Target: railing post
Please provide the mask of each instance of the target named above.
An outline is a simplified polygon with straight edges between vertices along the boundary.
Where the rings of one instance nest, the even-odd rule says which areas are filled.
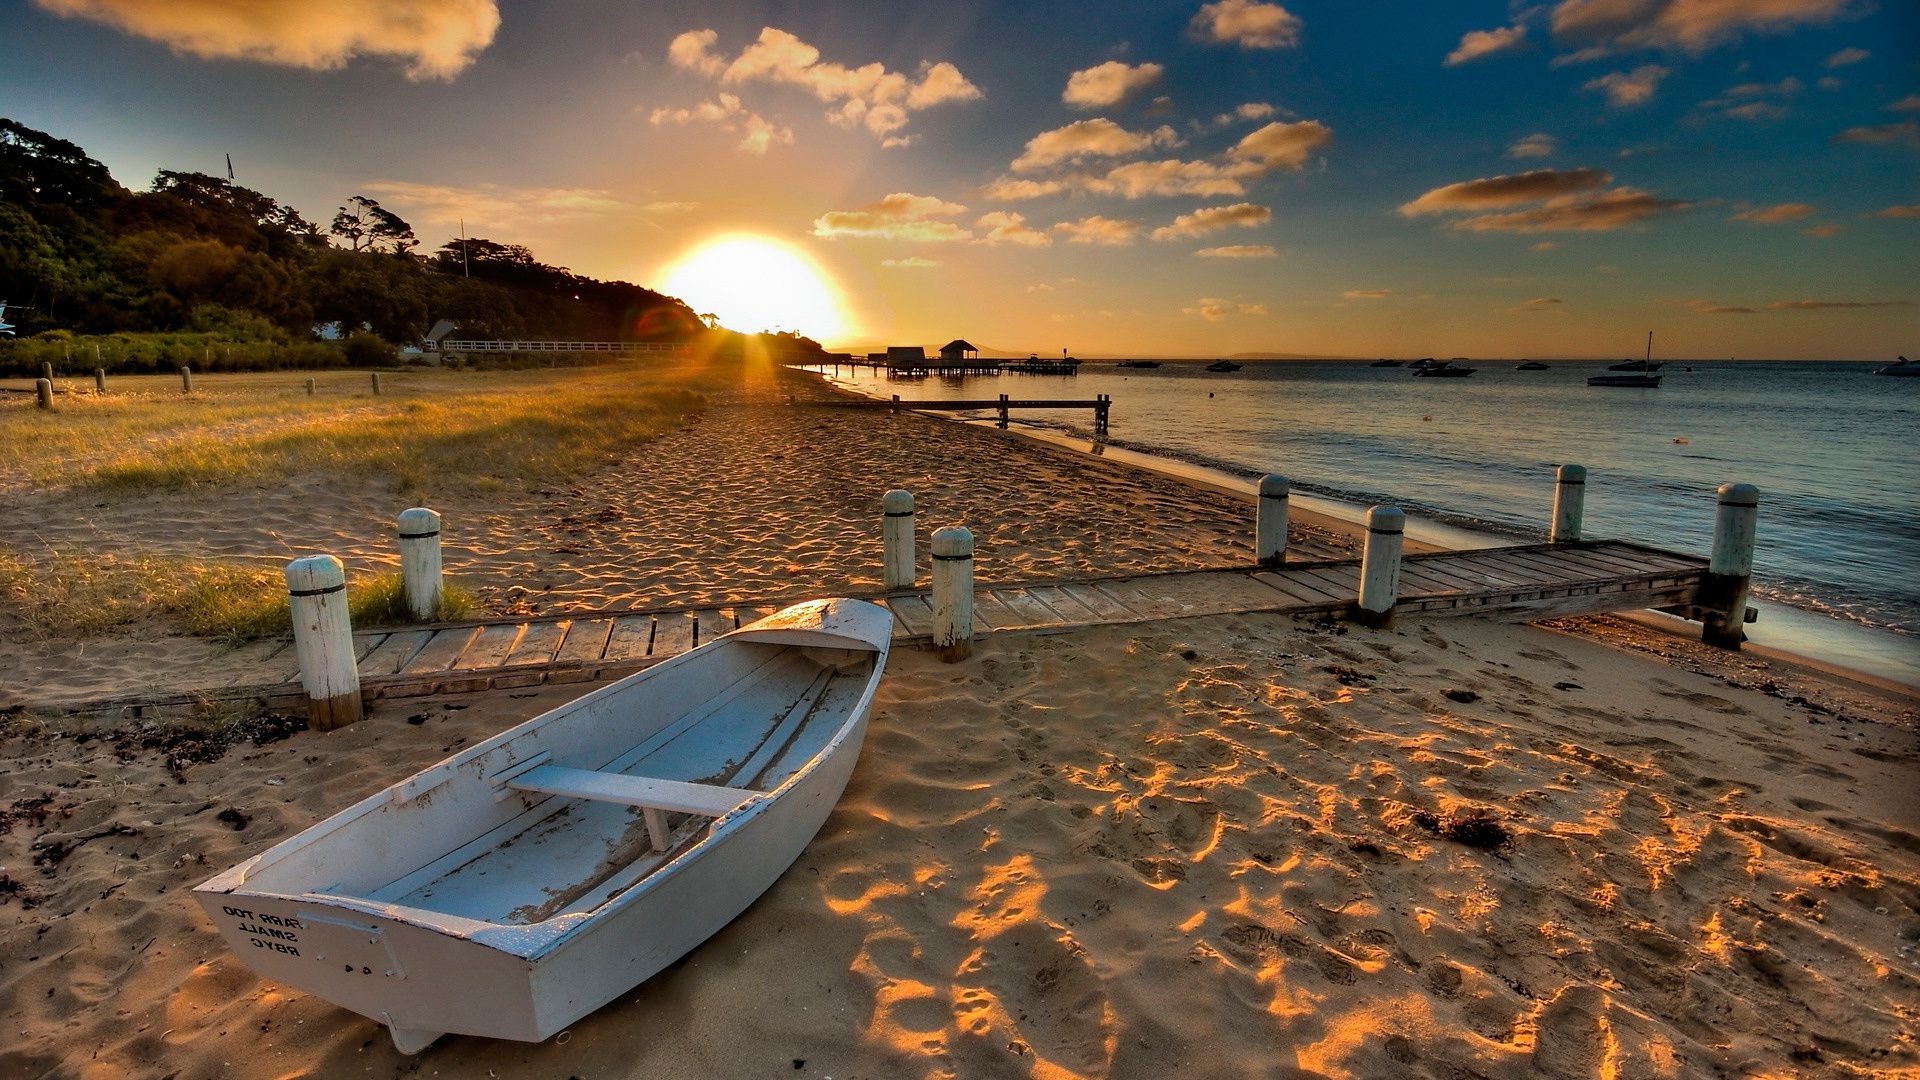
[[[1256,556],[1260,565],[1270,567],[1280,566],[1284,563],[1288,544],[1290,483],[1286,477],[1278,474],[1267,474],[1259,481],[1256,520]]]
[[[308,396],[314,396],[315,392],[315,379],[309,376],[305,381],[305,391]]]
[[[890,411],[893,415],[899,413],[900,397],[898,394],[891,395],[892,405]]]
[[[49,378],[40,378],[35,381],[37,404],[40,409],[52,409],[53,383]]]
[[[97,394],[103,395],[107,392],[106,379],[106,373],[104,368],[95,368],[94,377]]]
[[[41,378],[51,383],[54,379],[54,371],[53,366],[49,360],[48,362],[43,362]]]
[[[1404,512],[1397,507],[1375,506],[1369,509],[1355,618],[1366,626],[1383,627],[1390,625],[1398,593],[1405,522]]]
[[[940,658],[947,662],[957,662],[969,656],[973,631],[973,535],[965,527],[948,527],[935,532],[932,538],[932,575],[933,643]]]
[[[1713,645],[1736,650],[1746,638],[1743,627],[1747,619],[1747,604],[1755,547],[1759,491],[1753,484],[1727,483],[1719,486],[1716,522],[1708,572],[1701,585],[1696,604],[1704,609],[1702,641]]]
[[[289,591],[296,654],[308,703],[310,727],[323,732],[362,720],[363,708],[349,616],[343,564],[331,555],[296,558],[284,568]]]
[[[1570,543],[1580,541],[1583,522],[1584,496],[1587,472],[1584,466],[1566,463],[1558,468],[1549,539],[1549,543]]]
[[[371,372],[371,391],[374,396],[379,396],[381,392],[380,372]]]
[[[415,620],[424,622],[433,620],[440,608],[443,593],[441,539],[441,516],[429,508],[412,508],[399,513],[397,520],[397,533],[401,554],[403,585],[409,611]]]
[[[182,366],[180,369],[183,387],[183,393],[189,394],[193,393],[192,376],[192,372],[190,366]]]
[[[1009,425],[1009,396],[1003,393],[999,395],[998,422],[997,427],[1002,430],[1006,430]]]
[[[887,491],[883,498],[884,587],[890,592],[914,587],[916,578],[914,525],[915,521],[915,505],[912,493],[901,489]]]

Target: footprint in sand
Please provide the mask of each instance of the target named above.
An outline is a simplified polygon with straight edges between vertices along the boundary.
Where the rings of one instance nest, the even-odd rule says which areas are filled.
[[[1744,715],[1749,712],[1746,708],[1732,701],[1712,695],[1690,691],[1662,678],[1655,678],[1650,681],[1657,693],[1664,697],[1685,702],[1694,706],[1727,715]]]

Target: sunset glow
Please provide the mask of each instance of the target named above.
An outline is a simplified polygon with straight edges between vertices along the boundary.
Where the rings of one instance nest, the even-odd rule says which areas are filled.
[[[716,315],[722,325],[745,332],[764,330],[796,331],[809,337],[834,339],[853,332],[840,299],[840,291],[827,273],[803,253],[781,242],[757,235],[739,234],[715,238],[690,251],[662,273],[660,289],[687,302],[696,312]]]

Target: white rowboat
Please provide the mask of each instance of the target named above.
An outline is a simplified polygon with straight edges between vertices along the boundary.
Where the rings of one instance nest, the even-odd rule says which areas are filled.
[[[843,791],[860,752],[872,700],[888,655],[893,615],[875,604],[838,598],[796,605],[530,720],[376,794],[196,887],[195,896],[240,959],[263,976],[384,1023],[401,1052],[416,1053],[447,1032],[530,1041],[544,1040],[682,957],[741,913],[789,867],[818,831]]]

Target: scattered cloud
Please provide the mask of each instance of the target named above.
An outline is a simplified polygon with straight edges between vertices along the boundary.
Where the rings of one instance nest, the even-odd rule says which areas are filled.
[[[1501,231],[1523,233],[1558,231],[1613,231],[1662,215],[1687,209],[1689,205],[1624,186],[1602,191],[1613,179],[1604,171],[1587,168],[1572,170],[1546,170],[1460,182],[1433,189],[1398,209],[1403,216],[1411,217],[1441,213],[1466,213],[1471,215],[1451,222],[1452,229],[1475,232]],[[1487,212],[1506,207],[1527,207],[1503,212]]]
[[[1024,291],[1030,294],[1049,292],[1055,291],[1055,286],[1044,282],[1029,284]]]
[[[930,242],[939,242],[971,239],[972,233],[948,219],[965,212],[966,207],[933,197],[894,192],[878,202],[856,210],[827,212],[815,221],[812,235],[829,239],[844,237],[870,238]]]
[[[1070,190],[1070,184],[1061,180],[1038,180],[1001,177],[983,186],[980,192],[982,197],[991,201],[1015,201],[1042,197]]]
[[[365,184],[363,190],[407,211],[407,216],[425,222],[448,224],[463,220],[476,225],[546,224],[572,218],[632,210],[630,206],[603,190],[570,188],[532,188],[487,184],[464,186],[419,183],[397,180],[380,180]],[[693,207],[692,203],[649,204],[641,209],[656,213],[671,213]]]
[[[1508,309],[1509,313],[1524,313],[1563,310],[1564,301],[1556,297],[1539,297],[1527,301],[1515,307]]]
[[[1211,159],[1190,161],[1177,159],[1131,162],[1110,167],[1105,173],[1083,173],[1032,183],[1004,177],[985,186],[982,192],[990,198],[1010,201],[1073,190],[1134,199],[1152,196],[1237,196],[1246,194],[1247,184],[1274,172],[1303,170],[1313,153],[1331,141],[1332,131],[1317,121],[1273,122],[1249,133],[1223,154]],[[1063,154],[1077,158],[1093,152],[1070,148],[1091,146],[1117,150],[1145,138],[1154,141],[1172,137],[1171,128],[1149,133],[1130,133],[1106,120],[1084,121],[1035,137],[1015,167],[1039,157]],[[1082,131],[1070,137],[1052,138],[1077,127]],[[1108,125],[1096,130],[1081,125]]]
[[[1543,253],[1555,250],[1560,246],[1558,242],[1554,241],[1542,241],[1532,244],[1530,250],[1539,253]]]
[[[1584,90],[1605,92],[1610,106],[1623,109],[1639,107],[1651,101],[1660,83],[1671,71],[1659,64],[1647,64],[1628,72],[1614,72],[1590,80],[1583,85]]]
[[[1219,0],[1204,5],[1190,23],[1190,31],[1201,40],[1219,44],[1236,44],[1245,49],[1276,49],[1298,46],[1302,21],[1280,5],[1252,0]]]
[[[1193,253],[1196,257],[1234,259],[1250,259],[1271,258],[1277,255],[1276,249],[1270,245],[1228,245],[1200,249]]]
[[[1527,32],[1525,26],[1517,25],[1489,30],[1469,31],[1463,35],[1457,46],[1445,59],[1445,66],[1452,67],[1472,62],[1502,53],[1515,51],[1525,46]]]
[[[663,200],[650,202],[641,205],[640,209],[644,212],[663,215],[679,214],[689,212],[698,207],[698,203],[690,201],[671,201]]]
[[[1054,225],[1052,230],[1066,236],[1071,243],[1111,246],[1131,245],[1143,227],[1140,223],[1130,220],[1109,218],[1101,215],[1092,215],[1076,221],[1064,221]]]
[[[1778,119],[1786,115],[1787,109],[1784,103],[1799,95],[1806,88],[1798,78],[1790,76],[1775,83],[1749,82],[1733,86],[1719,96],[1702,102],[1699,109],[1717,111],[1722,115],[1732,118],[1750,120],[1763,120]]]
[[[1854,143],[1880,145],[1901,145],[1913,147],[1920,146],[1920,121],[1909,120],[1881,125],[1853,127],[1833,136],[1830,141],[1836,144]]]
[[[1654,49],[1699,54],[1749,33],[1785,33],[1803,26],[1828,24],[1863,6],[1856,0],[1560,0],[1552,10],[1548,20],[1554,39],[1589,59],[1633,50]]]
[[[1832,238],[1848,230],[1846,226],[1829,222],[1803,229],[1802,234],[1812,238],[1823,239]]]
[[[1342,296],[1347,299],[1382,299],[1393,295],[1393,289],[1382,289],[1354,289],[1343,291]]]
[[[1559,150],[1558,140],[1554,136],[1544,133],[1533,133],[1517,141],[1508,148],[1507,155],[1513,158],[1530,158],[1549,157]]]
[[[1067,104],[1081,108],[1098,108],[1116,105],[1134,91],[1156,83],[1164,73],[1163,65],[1155,63],[1129,65],[1120,61],[1108,61],[1093,67],[1073,72],[1069,78],[1062,100]]]
[[[1270,224],[1273,212],[1268,207],[1250,203],[1239,203],[1226,206],[1204,208],[1177,217],[1169,224],[1153,230],[1151,238],[1155,240],[1167,240],[1205,235],[1232,227],[1255,228]]]
[[[1124,157],[1157,147],[1177,145],[1180,141],[1173,128],[1165,126],[1146,132],[1131,132],[1105,117],[1071,122],[1062,127],[1042,132],[1028,141],[1022,154],[1010,164],[1015,172],[1038,171],[1060,163],[1078,161],[1091,157]]]
[[[1830,91],[1838,89],[1845,84],[1842,79],[1832,76],[1824,76],[1817,80],[1817,85],[1820,89]]]
[[[882,267],[908,269],[929,269],[938,267],[940,263],[936,260],[918,256],[911,256],[906,258],[892,259],[884,259],[881,263]]]
[[[1261,102],[1246,102],[1227,112],[1220,113],[1213,118],[1212,125],[1217,128],[1227,127],[1238,121],[1250,121],[1267,119],[1275,115],[1279,110],[1272,104]]]
[[[747,109],[736,95],[722,92],[713,101],[703,102],[691,108],[657,107],[651,111],[649,118],[651,125],[702,123],[713,124],[728,132],[742,136],[738,149],[763,156],[772,145],[790,145],[795,141],[792,130],[768,120],[759,114]]]
[[[1732,215],[1730,220],[1743,221],[1765,225],[1782,223],[1802,219],[1816,212],[1816,207],[1810,204],[1800,203],[1785,203],[1767,207],[1754,207],[1742,210]]]
[[[1885,111],[1896,112],[1920,112],[1920,94],[1910,94],[1886,105]]]
[[[1767,311],[1806,311],[1813,310],[1846,309],[1904,308],[1914,306],[1912,301],[1904,300],[1872,301],[1839,301],[1806,299],[1793,301],[1775,301],[1766,305]]]
[[[1263,316],[1269,314],[1266,305],[1213,298],[1203,298],[1196,301],[1190,306],[1180,309],[1183,314],[1197,316],[1210,322],[1219,322],[1233,314]]]
[[[668,58],[676,67],[714,79],[726,87],[761,82],[801,87],[832,107],[825,113],[828,120],[843,128],[862,128],[893,145],[904,145],[895,133],[908,124],[910,113],[942,104],[977,100],[983,95],[951,62],[922,62],[916,77],[887,69],[877,61],[854,68],[820,59],[820,51],[789,32],[764,26],[757,39],[731,59],[714,51],[719,32],[709,29],[687,31],[675,37],[668,47]]]
[[[297,0],[166,0],[35,0],[39,7],[58,16],[84,19],[165,44],[176,52],[207,59],[239,59],[313,70],[336,70],[358,57],[390,58],[404,63],[408,80],[453,79],[493,42],[501,19],[495,0],[344,0],[326,4]]]
[[[1877,212],[1874,216],[1890,218],[1920,218],[1920,204],[1889,206]]]
[[[1833,53],[1825,60],[1825,67],[1832,69],[1853,65],[1866,60],[1872,55],[1868,50],[1856,47],[1847,47]]]
[[[1717,304],[1706,300],[1695,299],[1687,302],[1686,306],[1691,310],[1699,314],[1718,315],[1744,315],[1757,314],[1758,310],[1752,307]]]
[[[1027,225],[1025,217],[1017,212],[995,211],[984,215],[977,220],[976,227],[985,231],[980,241],[991,245],[1005,243],[1031,247],[1049,246],[1052,242],[1051,236],[1046,232]]]

